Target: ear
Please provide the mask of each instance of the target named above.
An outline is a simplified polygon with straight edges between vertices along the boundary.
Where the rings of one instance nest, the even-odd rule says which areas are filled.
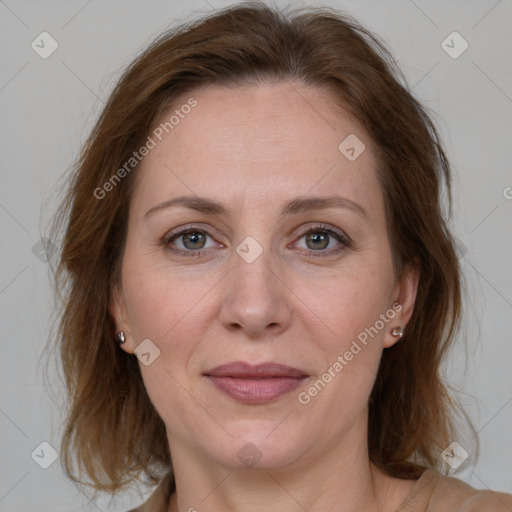
[[[402,277],[396,286],[393,295],[393,305],[392,309],[396,312],[395,317],[389,322],[386,335],[384,341],[384,348],[388,348],[392,346],[400,340],[400,338],[393,336],[391,332],[394,327],[400,327],[404,332],[414,310],[420,273],[418,267],[411,264],[406,266]]]
[[[125,337],[125,343],[119,345],[119,347],[129,354],[133,354],[135,349],[134,342],[129,323],[127,317],[125,301],[122,290],[121,285],[115,285],[111,292],[109,304],[109,311],[114,322],[115,326],[115,332],[117,333],[123,330]]]

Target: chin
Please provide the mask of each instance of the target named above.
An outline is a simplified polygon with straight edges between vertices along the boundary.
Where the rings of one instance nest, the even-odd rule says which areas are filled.
[[[250,426],[242,424],[225,428],[231,435],[225,433],[221,442],[217,436],[215,446],[208,446],[209,455],[221,465],[232,470],[247,469],[258,469],[265,470],[280,469],[292,464],[303,455],[307,448],[303,440],[309,437],[304,433],[292,432],[289,426],[276,426],[275,422],[253,420]]]

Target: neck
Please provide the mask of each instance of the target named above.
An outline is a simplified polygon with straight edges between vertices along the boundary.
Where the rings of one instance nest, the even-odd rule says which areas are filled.
[[[322,453],[311,454],[306,458],[289,464],[285,467],[261,469],[231,469],[220,465],[195,449],[184,441],[169,437],[176,483],[176,491],[170,500],[168,512],[235,512],[299,511],[318,512],[328,510],[340,512],[372,511],[387,512],[396,510],[405,498],[415,482],[394,479],[385,475],[369,462],[365,435],[353,428],[344,438],[344,442],[333,446],[325,446]]]

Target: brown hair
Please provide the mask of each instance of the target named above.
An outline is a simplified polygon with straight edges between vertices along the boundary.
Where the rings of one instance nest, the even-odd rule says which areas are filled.
[[[461,299],[459,267],[453,241],[443,218],[441,193],[445,185],[450,203],[450,169],[434,125],[425,110],[412,95],[394,61],[380,41],[350,17],[326,8],[282,13],[260,3],[237,5],[163,34],[130,65],[114,89],[78,159],[66,198],[57,217],[57,226],[65,226],[61,258],[55,277],[64,307],[59,328],[59,347],[69,399],[69,410],[62,443],[62,461],[67,474],[77,482],[84,470],[96,489],[114,492],[143,474],[153,484],[172,468],[164,423],[155,410],[144,387],[136,358],[119,349],[114,340],[114,325],[108,311],[110,293],[118,275],[127,226],[129,203],[136,169],[121,180],[100,200],[95,193],[143,144],[159,114],[180,96],[213,83],[236,85],[275,80],[293,80],[330,89],[363,126],[375,145],[397,278],[402,276],[405,265],[415,265],[420,273],[416,305],[402,342],[384,351],[369,405],[368,445],[371,460],[392,477],[416,478],[426,467],[439,467],[439,454],[453,439],[452,412],[454,405],[440,376],[440,364],[460,324]],[[75,461],[80,473],[74,473]]]

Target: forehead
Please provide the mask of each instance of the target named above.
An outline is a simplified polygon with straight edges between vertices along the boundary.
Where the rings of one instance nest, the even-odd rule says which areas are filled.
[[[212,85],[183,96],[155,122],[151,135],[156,144],[139,166],[133,202],[145,207],[184,193],[212,197],[235,205],[253,203],[266,198],[267,206],[269,197],[278,201],[290,196],[338,192],[365,203],[379,201],[380,190],[376,176],[376,164],[371,142],[355,118],[342,108],[331,91],[294,82],[277,83],[229,87]],[[343,153],[350,145],[359,153],[362,147],[366,149],[353,161]],[[191,109],[184,105],[194,105]]]

